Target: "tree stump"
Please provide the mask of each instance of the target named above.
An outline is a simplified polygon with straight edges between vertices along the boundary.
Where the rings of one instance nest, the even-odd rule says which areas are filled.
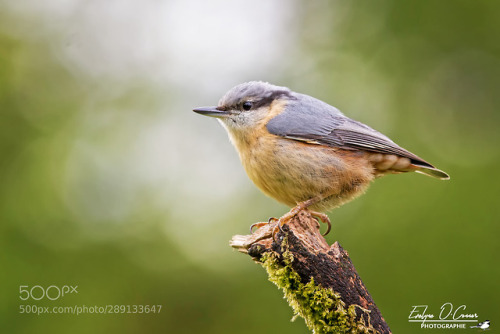
[[[273,238],[274,224],[265,225],[250,235],[234,235],[230,243],[231,246],[249,255],[266,269],[270,280],[283,290],[285,297],[295,313],[295,317],[303,317],[307,326],[315,333],[392,333],[354,267],[347,252],[336,242],[330,247],[319,231],[319,222],[312,217],[308,210],[302,210],[278,231]]]

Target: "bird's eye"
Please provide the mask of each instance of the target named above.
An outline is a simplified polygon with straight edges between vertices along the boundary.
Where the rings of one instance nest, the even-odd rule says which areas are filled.
[[[252,107],[252,102],[248,101],[247,101],[243,103],[242,108],[246,111],[250,110]]]

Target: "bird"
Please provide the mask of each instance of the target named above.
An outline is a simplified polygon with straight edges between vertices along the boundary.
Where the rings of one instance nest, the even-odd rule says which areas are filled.
[[[490,326],[490,322],[489,320],[485,320],[484,322],[477,323],[479,324],[475,326],[470,326],[470,328],[479,328],[483,330],[485,330],[489,328]]]
[[[482,328],[480,329],[485,330],[489,328],[490,328],[490,322],[489,320],[485,320],[485,321],[479,323],[475,326],[470,326],[470,328]]]
[[[316,98],[293,91],[287,88],[260,81],[250,81],[235,86],[225,93],[216,106],[196,108],[192,110],[199,114],[216,118],[228,132],[230,140],[238,152],[241,162],[249,177],[261,191],[270,197],[292,208],[289,212],[278,219],[272,218],[266,223],[258,223],[251,226],[251,231],[255,226],[260,227],[268,223],[277,222],[279,228],[288,222],[299,212],[306,209],[316,218],[328,224],[327,234],[331,228],[331,222],[325,213],[354,199],[365,192],[373,180],[384,175],[408,172],[416,172],[443,180],[450,179],[448,174],[418,156],[399,146],[383,134],[360,122],[346,116],[338,109]]]

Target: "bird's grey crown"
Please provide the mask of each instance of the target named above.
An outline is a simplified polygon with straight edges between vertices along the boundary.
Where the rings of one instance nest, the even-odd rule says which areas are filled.
[[[254,102],[254,107],[260,107],[269,104],[274,100],[284,95],[292,97],[292,92],[286,87],[282,87],[273,85],[266,82],[258,81],[252,81],[237,85],[228,91],[220,100],[218,104],[219,108],[230,109],[235,107],[247,100]]]

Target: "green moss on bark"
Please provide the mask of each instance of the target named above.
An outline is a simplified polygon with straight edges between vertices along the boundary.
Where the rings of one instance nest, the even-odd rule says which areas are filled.
[[[263,254],[261,261],[269,276],[269,280],[275,284],[284,291],[284,295],[295,314],[292,320],[299,316],[304,318],[307,326],[316,334],[325,333],[378,333],[370,324],[366,324],[363,317],[356,317],[356,306],[364,312],[369,312],[356,305],[351,305],[346,309],[345,304],[341,299],[340,295],[331,289],[326,289],[316,284],[311,276],[309,283],[303,283],[300,276],[294,271],[291,265],[293,261],[293,256],[287,249],[280,255],[274,252],[268,252]],[[282,245],[286,246],[286,240],[284,240]]]

